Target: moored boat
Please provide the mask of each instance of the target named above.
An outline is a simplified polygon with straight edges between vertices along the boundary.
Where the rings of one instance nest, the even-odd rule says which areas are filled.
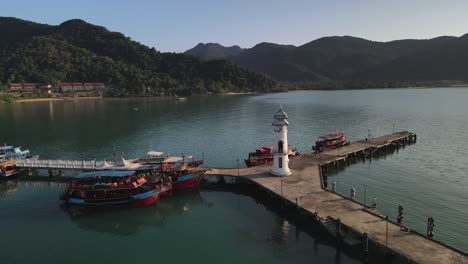
[[[6,146],[0,146],[0,159],[6,159],[4,160],[15,159],[25,159],[32,158],[32,155],[31,155],[29,150],[22,150],[22,147]]]
[[[14,160],[8,160],[4,161],[0,161],[0,177],[9,177],[14,175],[18,173],[19,171]]]
[[[0,146],[0,177],[9,177],[18,174],[19,170],[16,165],[16,160],[21,159],[26,159],[33,158],[29,150],[24,150],[20,147],[8,146]]]
[[[316,153],[321,152],[327,150],[338,148],[348,144],[348,143],[345,136],[343,132],[335,132],[337,133],[327,134],[329,135],[320,136],[313,147],[312,148]]]
[[[166,177],[171,180],[173,190],[179,190],[193,187],[198,185],[201,179],[202,171],[197,168],[205,162],[202,160],[197,160],[192,156],[174,156],[166,155],[162,152],[154,151],[147,152],[147,158],[139,158],[132,161],[132,162],[144,165],[157,167],[157,171],[164,177]]]
[[[272,164],[274,157],[274,146],[262,146],[257,148],[255,152],[250,152],[248,158],[244,160],[247,167],[251,167],[266,164]],[[289,158],[292,158],[299,155],[297,149],[293,148],[292,149],[290,145],[288,145],[289,151]]]
[[[201,173],[197,173],[193,172],[194,173],[182,174],[178,174],[171,176],[172,184],[173,189],[176,190],[191,188],[199,185],[201,177]]]
[[[148,172],[126,171],[101,171],[93,172],[83,173],[73,179],[70,184],[68,189],[61,198],[70,204],[91,205],[130,205],[137,206],[153,204],[157,202],[162,191],[162,183],[156,179],[156,175]],[[166,188],[164,191],[168,191]]]

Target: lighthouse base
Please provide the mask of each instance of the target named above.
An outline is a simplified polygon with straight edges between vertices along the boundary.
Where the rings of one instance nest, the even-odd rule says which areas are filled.
[[[273,162],[273,166],[271,172],[272,175],[277,176],[287,176],[291,174],[291,172],[288,165],[289,161],[288,155],[284,153],[275,153]]]
[[[281,177],[284,176],[288,176],[292,174],[292,173],[289,169],[287,170],[281,169],[279,170],[272,170],[270,173],[275,176]]]

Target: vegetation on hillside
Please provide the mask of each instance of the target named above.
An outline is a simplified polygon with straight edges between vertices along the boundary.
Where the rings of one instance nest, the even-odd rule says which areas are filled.
[[[65,22],[58,26],[44,25],[13,18],[0,18],[0,35],[5,36],[0,42],[0,83],[6,84],[13,82],[42,82],[57,85],[61,82],[105,82],[110,88],[107,94],[118,96],[190,94],[194,93],[219,92],[265,92],[281,89],[280,84],[264,74],[258,73],[224,60],[207,61],[191,56],[172,53],[162,53],[134,41],[120,33],[111,32],[103,27],[92,25],[81,20],[72,20]]]

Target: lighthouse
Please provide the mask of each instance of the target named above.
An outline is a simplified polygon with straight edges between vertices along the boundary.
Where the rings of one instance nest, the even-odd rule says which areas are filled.
[[[291,174],[288,163],[289,163],[289,157],[288,159],[289,149],[287,135],[289,123],[287,120],[288,118],[287,114],[284,111],[282,107],[281,107],[274,116],[275,121],[271,124],[273,125],[277,140],[276,148],[274,154],[273,167],[271,173],[276,176],[286,176]]]

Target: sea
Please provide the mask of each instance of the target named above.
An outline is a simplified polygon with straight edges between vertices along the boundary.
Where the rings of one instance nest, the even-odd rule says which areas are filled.
[[[173,156],[191,155],[204,160],[207,167],[244,167],[244,159],[259,146],[273,145],[275,140],[272,124],[275,113],[281,106],[289,116],[289,143],[301,153],[310,152],[318,136],[342,130],[350,141],[379,136],[399,131],[409,131],[417,134],[418,142],[395,153],[364,163],[358,163],[330,175],[327,182],[336,182],[337,191],[346,196],[355,188],[357,199],[369,205],[376,199],[378,210],[393,219],[397,216],[399,206],[403,206],[403,223],[418,232],[425,234],[428,216],[435,220],[435,239],[468,252],[468,163],[466,157],[468,153],[468,88],[422,88],[417,89],[348,90],[334,91],[302,91],[272,94],[191,96],[186,101],[177,101],[172,98],[109,98],[4,104],[0,105],[0,143],[24,147],[42,159],[107,160],[145,156],[148,151],[160,151]],[[76,208],[63,205],[58,197],[67,188],[64,183],[0,181],[0,263],[99,263],[129,263],[170,261],[174,263],[240,263],[361,263],[360,259],[337,249],[332,239],[308,230],[280,212],[273,210],[250,196],[238,193],[201,188],[160,200],[157,205],[143,208]],[[73,176],[75,172],[67,172],[66,176]]]

